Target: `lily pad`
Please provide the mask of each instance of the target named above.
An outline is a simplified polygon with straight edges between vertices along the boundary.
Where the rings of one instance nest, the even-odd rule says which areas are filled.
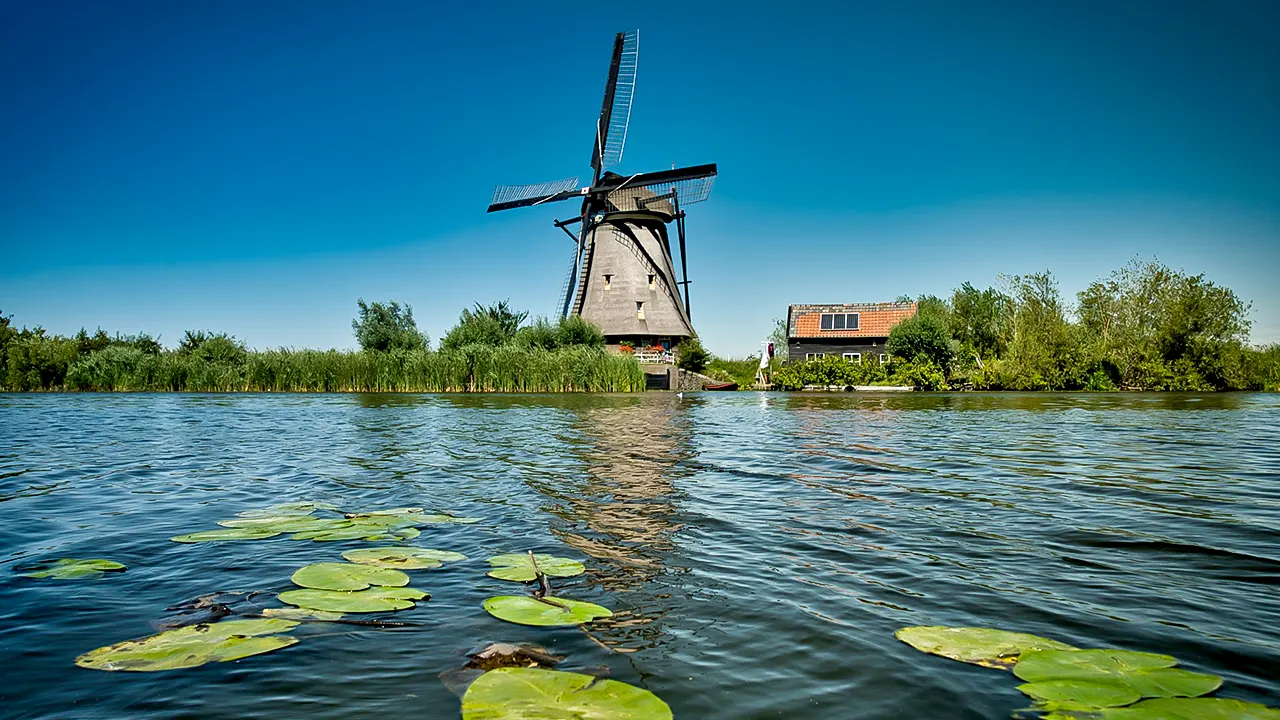
[[[467,560],[466,556],[456,552],[410,547],[381,547],[346,551],[341,556],[350,562],[385,568],[414,569],[428,569],[441,567],[443,562]]]
[[[417,519],[424,523],[431,524],[447,523],[466,524],[474,524],[480,522],[482,518],[457,516],[442,514],[417,515]]]
[[[298,643],[296,638],[272,634],[289,630],[299,624],[294,621],[275,618],[266,618],[192,625],[100,648],[81,655],[74,660],[78,666],[98,670],[147,672],[195,667],[211,662],[224,662],[267,652]]]
[[[267,539],[279,535],[280,531],[269,528],[246,527],[248,528],[225,528],[217,530],[212,530],[171,537],[171,541],[182,543],[193,543],[214,541]]]
[[[502,668],[485,673],[470,684],[462,700],[462,720],[515,720],[533,718],[544,720],[670,720],[674,717],[668,705],[651,692],[614,680],[602,680],[590,675],[535,668]]]
[[[126,570],[126,566],[120,563],[104,559],[88,559],[62,558],[51,561],[44,561],[23,566],[21,576],[34,578],[69,579],[90,579],[102,577],[105,572],[122,572]]]
[[[990,628],[973,627],[917,626],[902,628],[895,633],[896,638],[920,651],[959,661],[997,669],[1008,669],[1014,665],[1022,654],[1031,651],[1046,649],[1073,650],[1072,646],[1053,640],[1033,635]]]
[[[393,531],[394,535],[403,540],[413,539],[418,537],[421,535],[421,531],[415,528],[410,527],[408,528],[403,528]]]
[[[1141,699],[1142,695],[1132,688],[1122,684],[1077,680],[1053,680],[1019,685],[1018,690],[1039,701],[1057,703],[1090,708],[1115,707],[1131,704]]]
[[[351,592],[312,589],[292,590],[281,593],[278,597],[282,602],[311,610],[346,613],[366,613],[395,611],[414,607],[414,600],[430,597],[425,593],[409,588],[395,588],[373,587],[366,590]]]
[[[1119,677],[1119,681],[1132,688],[1146,698],[1170,698],[1181,697],[1192,698],[1207,694],[1216,690],[1221,686],[1222,680],[1219,676],[1193,672],[1176,668],[1160,668],[1132,672]]]
[[[490,577],[506,580],[525,582],[536,580],[537,574],[528,553],[511,553],[491,557],[487,560],[495,568],[487,573]],[[533,555],[539,571],[550,577],[570,577],[583,573],[586,569],[581,562],[571,559],[542,554]]]
[[[592,603],[549,596],[541,599],[528,596],[495,596],[484,601],[484,607],[490,614],[499,619],[518,624],[538,626],[570,626],[589,622],[598,618],[611,617],[613,613],[606,608]]]
[[[1014,668],[1014,674],[1021,679],[1031,682],[1065,679],[1097,680],[1116,677],[1137,671],[1173,667],[1178,661],[1170,655],[1111,649],[1071,649],[1067,650],[1047,649],[1024,653]]]
[[[303,515],[304,516],[274,516],[259,518],[241,518],[219,521],[220,526],[232,528],[245,527],[272,529],[282,533],[309,532],[327,530],[335,530],[349,526],[351,522],[337,518],[320,518]]]
[[[256,518],[273,516],[292,515],[297,516],[308,515],[319,509],[332,510],[337,510],[338,506],[324,502],[292,502],[274,505],[266,508],[238,512],[236,516],[246,518]]]
[[[389,515],[410,515],[422,513],[425,508],[417,507],[401,507],[381,510],[363,511],[350,514],[351,517]]]
[[[1225,698],[1162,698],[1145,700],[1128,707],[1107,709],[1103,711],[1104,720],[1280,720],[1280,710],[1260,704]]]
[[[409,584],[409,576],[395,569],[350,563],[327,562],[308,565],[294,572],[290,579],[296,584],[303,587],[323,590],[350,591],[362,590],[374,585],[399,587]]]
[[[261,614],[266,617],[293,620],[310,620],[331,621],[343,618],[344,613],[313,610],[296,607],[263,609]]]

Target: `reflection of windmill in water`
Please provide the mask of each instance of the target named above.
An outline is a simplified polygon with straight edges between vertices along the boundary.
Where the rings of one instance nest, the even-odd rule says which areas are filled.
[[[593,173],[591,185],[579,189],[577,178],[524,186],[499,186],[495,190],[488,212],[581,198],[579,217],[554,223],[574,240],[576,248],[561,291],[558,309],[561,315],[578,314],[601,327],[609,344],[630,340],[640,345],[669,344],[694,334],[690,318],[683,206],[707,199],[718,170],[711,164],[625,176],[605,171],[622,160],[637,69],[638,31],[617,34],[602,108],[597,123],[591,162]],[[677,282],[667,225],[675,222],[680,249],[681,279]],[[568,228],[580,223],[576,236]]]
[[[686,474],[693,451],[688,442],[691,433],[685,413],[672,413],[669,403],[637,398],[579,408],[572,424],[581,434],[569,449],[575,461],[585,466],[582,474],[533,484],[536,490],[558,502],[550,511],[560,519],[551,526],[552,533],[568,546],[594,560],[587,580],[611,591],[627,591],[631,610],[606,622],[594,623],[596,637],[612,647],[623,651],[662,642],[662,630],[655,623],[671,606],[670,594],[679,593],[679,583],[668,576],[681,572],[675,534],[680,530],[677,481]]]

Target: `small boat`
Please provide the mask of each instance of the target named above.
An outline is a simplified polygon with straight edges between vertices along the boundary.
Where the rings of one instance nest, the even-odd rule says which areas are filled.
[[[704,390],[711,391],[731,391],[739,389],[738,383],[734,382],[723,383],[709,384],[704,387]]]

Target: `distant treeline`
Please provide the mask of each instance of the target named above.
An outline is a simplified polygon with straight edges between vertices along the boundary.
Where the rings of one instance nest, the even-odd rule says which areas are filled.
[[[373,391],[435,392],[633,392],[645,389],[644,376],[634,358],[604,351],[600,329],[574,316],[555,324],[542,319],[524,326],[527,313],[510,312],[505,303],[466,310],[435,352],[413,321],[411,308],[397,303],[366,303],[360,299],[353,329],[362,350],[251,350],[228,334],[189,330],[175,348],[165,348],[153,336],[80,332],[72,338],[48,334],[42,327],[14,329],[10,317],[0,315],[0,389],[16,391],[368,392]]]
[[[1002,277],[997,287],[980,290],[966,282],[948,298],[918,297],[918,315],[894,327],[885,347],[892,360],[885,367],[874,361],[852,363],[830,357],[785,365],[772,375],[776,387],[795,390],[806,385],[904,384],[927,389],[966,387],[983,390],[1130,390],[1173,391],[1280,390],[1280,346],[1248,347],[1248,306],[1229,289],[1154,261],[1135,261],[1078,292],[1074,306],[1064,301],[1050,272]]]

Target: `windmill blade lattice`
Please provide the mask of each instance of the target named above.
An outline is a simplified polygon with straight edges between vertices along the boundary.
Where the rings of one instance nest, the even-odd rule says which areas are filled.
[[[537,198],[553,196],[558,193],[578,190],[578,177],[554,181],[523,185],[502,185],[496,186],[490,204],[497,205],[532,200]]]
[[[625,33],[618,71],[606,140],[602,154],[602,167],[607,168],[620,162],[624,151],[637,74],[638,58],[638,29]]]

